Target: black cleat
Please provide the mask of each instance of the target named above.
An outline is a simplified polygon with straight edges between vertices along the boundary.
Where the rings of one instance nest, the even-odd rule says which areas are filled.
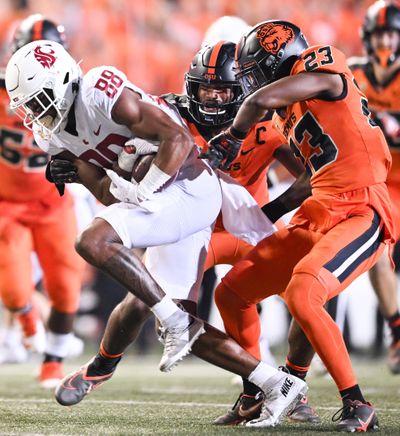
[[[332,421],[340,421],[335,428],[340,431],[355,432],[363,432],[379,430],[379,425],[378,418],[374,409],[369,402],[363,403],[357,400],[344,400],[344,406],[332,417]]]
[[[57,387],[55,391],[55,397],[58,403],[64,406],[69,406],[77,404],[88,394],[93,390],[97,388],[112,377],[113,372],[105,375],[89,376],[87,374],[88,367],[94,361],[92,360],[77,371],[66,376]]]
[[[310,406],[307,396],[304,395],[297,403],[293,410],[289,412],[287,416],[289,421],[293,422],[312,423],[320,423],[321,421],[320,417],[319,417],[314,408]]]
[[[241,393],[239,397],[230,411],[223,415],[217,418],[213,423],[215,425],[219,425],[232,426],[241,425],[260,416],[261,411],[264,400],[264,394],[260,391],[256,396],[252,396]]]
[[[400,374],[400,340],[394,343],[393,343],[389,349],[388,360],[388,365],[391,372],[396,375],[396,374]]]

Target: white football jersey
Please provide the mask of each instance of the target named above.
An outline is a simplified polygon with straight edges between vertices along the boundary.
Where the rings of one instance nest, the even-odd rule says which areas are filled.
[[[118,124],[112,120],[111,113],[115,103],[125,87],[132,89],[140,95],[142,100],[159,108],[169,115],[178,125],[185,126],[185,124],[176,108],[159,97],[149,95],[129,81],[123,72],[111,66],[102,66],[91,69],[81,80],[78,93],[71,109],[74,111],[76,124],[76,134],[71,134],[63,129],[48,140],[42,138],[36,133],[35,138],[40,148],[51,155],[55,155],[67,150],[83,160],[105,168],[112,168],[112,162],[116,162],[124,144],[134,136],[128,127]]]

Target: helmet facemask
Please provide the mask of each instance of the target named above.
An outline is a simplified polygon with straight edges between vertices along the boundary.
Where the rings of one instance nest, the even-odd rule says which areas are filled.
[[[245,97],[253,93],[262,87],[270,83],[274,80],[274,65],[278,65],[276,61],[272,61],[269,66],[271,67],[269,71],[267,71],[271,73],[268,78],[266,74],[266,69],[263,70],[257,62],[253,62],[248,66],[244,68],[240,69],[236,68],[236,77],[239,82]],[[272,57],[270,56],[268,60]]]
[[[10,109],[14,110],[17,115],[23,120],[24,126],[30,130],[33,130],[45,139],[50,138],[53,133],[57,133],[66,118],[68,114],[68,109],[70,106],[64,98],[56,98],[51,88],[44,88],[37,91],[25,102],[19,102],[18,106],[14,107],[11,103]]]
[[[190,112],[196,121],[203,125],[214,126],[222,126],[231,122],[235,116],[240,104],[241,89],[239,83],[229,84],[211,84],[204,81],[188,77],[187,76],[186,81],[187,94],[189,98]],[[224,102],[220,102],[216,100],[205,101],[201,101],[199,93],[202,85],[205,87],[209,86],[213,86],[217,89],[229,88],[231,90],[229,101]]]
[[[234,60],[235,44],[231,42],[219,41],[218,43],[203,47],[195,56],[192,61],[189,71],[185,76],[186,92],[189,102],[189,111],[193,118],[200,124],[208,126],[221,127],[232,122],[236,114],[242,99],[242,92],[239,84],[235,77],[234,70]],[[230,99],[225,98],[227,93],[225,92],[224,98],[213,98],[208,100],[200,97],[200,91],[210,88],[216,92],[230,89]]]

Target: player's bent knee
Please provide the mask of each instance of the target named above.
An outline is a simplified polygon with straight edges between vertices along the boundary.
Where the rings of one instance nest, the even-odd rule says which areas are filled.
[[[314,308],[323,306],[327,302],[328,291],[317,278],[311,274],[303,273],[298,273],[293,275],[288,287],[284,294],[284,298],[290,312],[298,320],[306,320],[315,313]]]
[[[222,316],[225,313],[231,313],[233,308],[241,308],[247,306],[246,302],[239,297],[222,283],[220,283],[217,287],[215,291],[215,302],[218,309]]]

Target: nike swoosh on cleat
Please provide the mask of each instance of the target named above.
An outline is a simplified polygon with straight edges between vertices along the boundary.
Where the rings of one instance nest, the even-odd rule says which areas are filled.
[[[357,432],[366,432],[371,421],[374,415],[374,414],[373,410],[370,415],[366,421],[365,422],[358,418],[358,420],[361,426],[356,429]]]
[[[260,407],[260,403],[261,403],[265,400],[261,400],[260,402],[246,409],[244,409],[242,405],[239,406],[238,411],[238,415],[244,418],[248,417],[250,415],[256,411]]]
[[[242,156],[245,156],[246,155],[255,149],[255,147],[254,147],[250,149],[245,151],[242,150],[241,153]]]

